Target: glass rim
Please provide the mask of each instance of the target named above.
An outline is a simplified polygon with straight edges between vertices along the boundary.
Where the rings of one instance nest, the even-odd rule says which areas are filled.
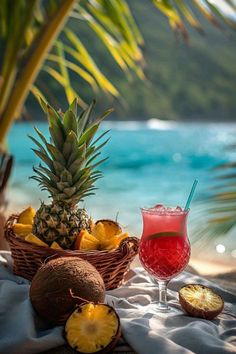
[[[158,211],[158,209],[154,210],[156,209],[152,207],[150,208],[142,207],[140,208],[141,212],[143,212],[148,214],[152,214],[166,216],[172,216],[183,215],[187,215],[189,213],[190,209],[189,207],[187,210],[182,209],[184,210],[181,211],[170,211],[168,214],[168,211],[164,212],[162,211]]]

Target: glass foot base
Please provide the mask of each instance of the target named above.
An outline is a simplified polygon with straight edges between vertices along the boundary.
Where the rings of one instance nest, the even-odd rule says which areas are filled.
[[[157,304],[157,309],[159,312],[166,313],[171,311],[171,308],[168,306],[164,304],[160,303]]]

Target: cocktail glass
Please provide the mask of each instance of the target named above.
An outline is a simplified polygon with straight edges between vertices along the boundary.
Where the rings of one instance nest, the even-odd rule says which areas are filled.
[[[183,210],[179,207],[173,208],[166,208],[162,205],[156,205],[155,207],[147,209],[143,208],[141,210],[143,221],[143,232],[140,243],[139,252],[139,258],[145,270],[157,280],[159,287],[159,297],[158,310],[162,312],[166,312],[170,310],[167,301],[167,286],[169,281],[183,271],[189,262],[190,254],[190,245],[187,234],[187,218],[189,210]]]

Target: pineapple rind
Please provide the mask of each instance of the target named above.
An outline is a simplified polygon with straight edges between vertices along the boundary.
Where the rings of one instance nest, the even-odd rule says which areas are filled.
[[[90,229],[90,219],[85,209],[81,209],[73,208],[65,204],[58,204],[54,203],[51,205],[45,205],[43,202],[40,207],[36,213],[34,220],[33,233],[43,241],[50,245],[55,240],[62,248],[67,249],[71,248],[75,240],[77,235],[81,229]]]
[[[41,99],[41,105],[48,117],[50,137],[50,143],[36,127],[35,130],[39,138],[38,140],[34,137],[30,137],[37,147],[34,151],[44,164],[34,167],[35,176],[31,177],[38,182],[42,190],[47,190],[52,198],[52,205],[46,205],[42,203],[34,218],[33,233],[49,245],[55,240],[63,249],[71,248],[77,235],[81,229],[86,229],[90,230],[90,221],[85,209],[75,209],[76,204],[88,196],[94,194],[96,180],[102,177],[101,173],[97,168],[105,159],[99,159],[100,151],[109,139],[97,144],[104,136],[107,132],[103,133],[94,141],[94,137],[102,120],[109,114],[111,110],[107,111],[100,117],[96,121],[92,121],[91,116],[95,103],[95,101],[77,117],[77,100],[73,101],[68,110],[64,113],[57,113],[52,107]]]

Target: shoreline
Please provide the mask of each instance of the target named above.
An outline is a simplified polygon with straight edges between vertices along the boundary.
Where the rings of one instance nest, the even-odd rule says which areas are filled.
[[[200,252],[198,253],[197,249],[193,249],[189,263],[189,266],[193,268],[198,273],[203,276],[214,276],[232,272],[236,272],[236,259],[231,259],[225,255],[224,256],[220,255],[207,254],[207,257]],[[7,208],[6,215],[7,217],[13,213],[15,213],[17,209],[17,204],[9,203],[8,210]],[[139,259],[137,257],[132,264],[132,268],[140,265]],[[200,256],[196,256],[197,253]]]

